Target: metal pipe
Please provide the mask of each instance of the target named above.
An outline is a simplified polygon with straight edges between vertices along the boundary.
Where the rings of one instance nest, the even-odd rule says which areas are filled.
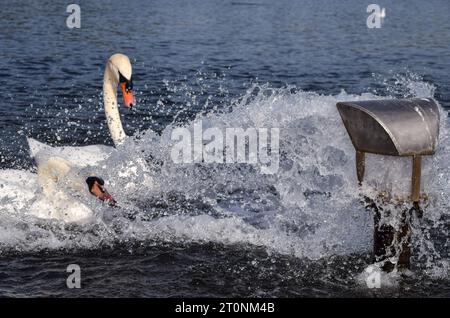
[[[422,157],[419,155],[415,155],[413,156],[412,165],[412,181],[411,200],[414,202],[419,202],[420,200],[420,195],[421,173],[421,167]]]
[[[360,186],[363,181],[365,172],[365,153],[357,150],[356,153],[356,164],[357,178]]]

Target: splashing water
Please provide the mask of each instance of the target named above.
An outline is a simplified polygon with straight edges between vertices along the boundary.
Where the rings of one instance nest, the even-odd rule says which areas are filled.
[[[242,97],[233,101],[231,111],[206,113],[197,115],[205,127],[216,127],[222,130],[232,127],[280,128],[280,168],[274,175],[262,175],[258,166],[243,164],[175,164],[169,155],[173,145],[171,134],[177,124],[168,125],[160,135],[150,130],[142,131],[131,138],[96,169],[108,183],[108,189],[120,203],[119,207],[111,208],[92,199],[87,202],[95,212],[94,218],[86,224],[68,224],[54,220],[40,220],[28,214],[29,209],[40,192],[35,173],[11,169],[0,172],[0,208],[1,212],[0,253],[38,251],[44,249],[92,249],[126,243],[158,244],[164,242],[239,244],[262,247],[269,252],[316,260],[336,255],[345,255],[371,251],[373,224],[372,215],[365,208],[361,198],[362,194],[373,195],[374,188],[403,195],[409,192],[411,164],[407,158],[394,158],[369,155],[367,159],[367,179],[360,191],[357,187],[353,148],[335,106],[338,101],[378,99],[386,98],[370,93],[351,95],[343,91],[337,95],[322,95],[312,92],[299,91],[292,87],[275,89],[267,85],[253,85]],[[449,127],[442,110],[439,147],[435,156],[424,158],[422,188],[429,194],[429,202],[424,208],[424,220],[414,226],[414,256],[433,277],[446,277],[448,273],[448,228],[449,212],[447,196],[450,173]],[[403,82],[404,97],[433,97],[434,87],[421,81],[410,79],[397,79],[396,86]],[[195,120],[190,120],[183,125],[192,131]],[[121,174],[123,170],[129,171],[133,173]]]

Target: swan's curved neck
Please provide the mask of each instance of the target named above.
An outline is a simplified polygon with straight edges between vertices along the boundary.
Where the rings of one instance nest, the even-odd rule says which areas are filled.
[[[117,94],[117,90],[118,82],[117,77],[112,72],[109,66],[110,65],[106,65],[104,76],[103,85],[103,91],[104,109],[111,137],[112,137],[113,141],[116,146],[122,143],[126,136],[121,121],[118,107]]]

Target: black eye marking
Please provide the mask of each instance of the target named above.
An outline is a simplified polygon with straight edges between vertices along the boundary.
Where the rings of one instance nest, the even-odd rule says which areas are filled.
[[[119,75],[119,82],[122,83],[126,83],[128,80],[119,72],[118,71]]]
[[[86,184],[87,182],[90,192],[95,182],[96,182],[103,186],[105,182],[104,181],[103,179],[95,176],[91,176],[86,179]]]
[[[126,84],[125,89],[126,87],[126,92],[128,92],[132,90],[133,88],[132,78],[129,79],[131,80],[126,79],[119,71],[119,81],[120,83],[124,83]]]

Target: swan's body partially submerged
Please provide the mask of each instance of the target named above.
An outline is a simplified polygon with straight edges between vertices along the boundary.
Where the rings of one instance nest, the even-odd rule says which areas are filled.
[[[70,169],[67,162],[60,161],[57,157],[51,157],[45,164],[41,164],[37,174],[28,171],[11,169],[0,170],[0,201],[3,208],[11,213],[24,213],[21,211],[28,211],[28,214],[39,218],[48,219],[55,219],[67,222],[84,222],[90,220],[94,214],[86,203],[93,202],[93,197],[88,193],[87,186],[83,186],[81,178],[77,178],[74,170],[70,173]]]
[[[115,202],[111,195],[103,188],[104,181],[95,176],[95,168],[89,166],[82,168],[71,165],[71,163],[60,157],[45,153],[40,152],[35,159],[38,167],[37,177],[41,190],[30,209],[31,214],[41,218],[62,220],[68,222],[82,222],[91,218],[94,214],[92,210],[85,204],[92,201],[92,195],[102,200],[114,204]],[[95,184],[98,180],[101,184]]]
[[[74,222],[77,223],[82,223],[90,221],[94,215],[93,211],[86,205],[75,198],[72,197],[63,191],[54,192],[51,197],[42,195],[30,206],[30,214],[41,219],[54,219],[70,223]]]

